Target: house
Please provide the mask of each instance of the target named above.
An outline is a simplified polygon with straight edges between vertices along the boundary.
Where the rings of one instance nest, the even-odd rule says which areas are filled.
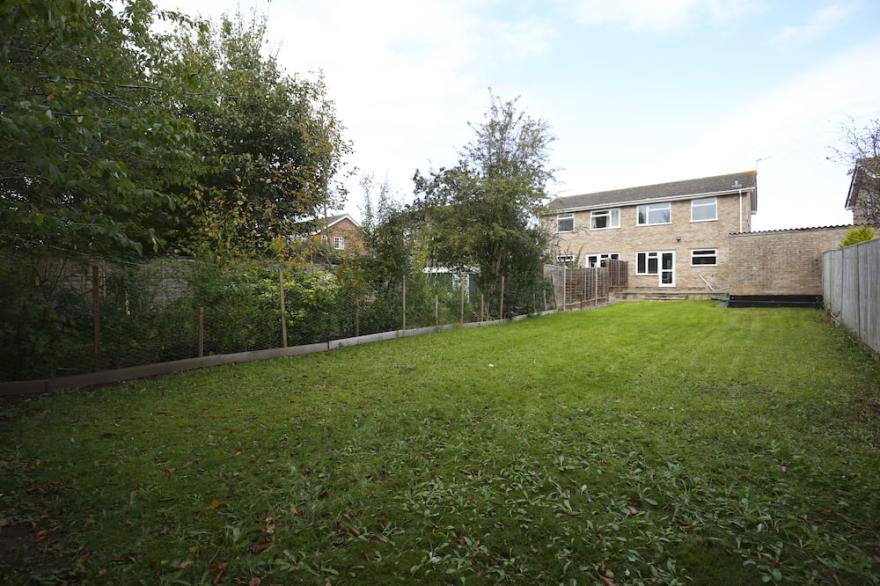
[[[728,290],[731,260],[730,233],[750,232],[752,215],[757,212],[758,196],[756,170],[737,173],[555,198],[549,203],[542,219],[551,235],[553,255],[558,263],[574,263],[589,267],[600,265],[608,258],[628,261],[630,289],[670,288],[721,291]]]
[[[846,209],[853,211],[853,223],[857,225],[872,224],[876,227],[880,227],[880,222],[871,222],[869,218],[880,218],[880,157],[860,159],[856,164],[851,174],[851,181],[846,200]]]
[[[348,214],[341,214],[319,219],[318,227],[312,236],[320,236],[320,240],[327,243],[332,251],[341,257],[362,254],[364,250],[364,241],[360,225]]]

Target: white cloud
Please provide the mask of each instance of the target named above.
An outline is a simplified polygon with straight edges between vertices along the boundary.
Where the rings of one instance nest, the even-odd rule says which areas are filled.
[[[779,29],[771,38],[771,42],[777,44],[788,44],[813,41],[823,36],[838,25],[854,12],[856,6],[851,3],[832,3],[821,8],[814,12],[807,22],[799,25],[786,25]]]
[[[568,0],[568,8],[577,22],[587,25],[618,25],[627,30],[636,31],[664,31],[682,28],[699,19],[708,19],[713,22],[725,22],[760,9],[758,0],[618,0],[614,1],[602,0]]]

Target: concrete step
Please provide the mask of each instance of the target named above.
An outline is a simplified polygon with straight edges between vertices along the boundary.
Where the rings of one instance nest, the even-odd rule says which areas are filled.
[[[616,292],[615,297],[620,300],[691,300],[698,299],[706,300],[716,293],[703,289],[685,289],[665,288],[663,289],[632,289]]]

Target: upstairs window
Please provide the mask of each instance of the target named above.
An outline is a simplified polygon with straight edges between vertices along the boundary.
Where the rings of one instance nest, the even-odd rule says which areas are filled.
[[[693,199],[691,205],[691,222],[710,221],[717,220],[717,198]]]
[[[561,265],[572,266],[574,259],[574,255],[558,255],[556,258],[557,264]]]
[[[338,237],[334,237],[334,249],[337,250],[344,250],[345,248],[345,241],[344,237],[336,236]]]
[[[557,233],[574,232],[575,226],[574,214],[561,214],[556,216],[557,224]]]
[[[637,217],[637,225],[646,225],[667,224],[671,223],[671,203],[658,203],[638,206]]]
[[[618,228],[620,225],[620,209],[610,209],[608,210],[599,210],[591,212],[591,229],[599,229]]]
[[[705,249],[701,250],[691,250],[691,266],[712,266],[717,265],[717,249]]]

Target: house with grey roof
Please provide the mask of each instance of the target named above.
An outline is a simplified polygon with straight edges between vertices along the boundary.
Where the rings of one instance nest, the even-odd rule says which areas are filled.
[[[737,173],[606,191],[559,197],[549,203],[542,217],[545,226],[551,235],[552,253],[557,263],[590,267],[600,266],[609,259],[628,261],[629,289],[670,289],[712,292],[729,291],[731,253],[730,234],[750,231],[752,215],[758,210],[757,171],[746,171]]]

